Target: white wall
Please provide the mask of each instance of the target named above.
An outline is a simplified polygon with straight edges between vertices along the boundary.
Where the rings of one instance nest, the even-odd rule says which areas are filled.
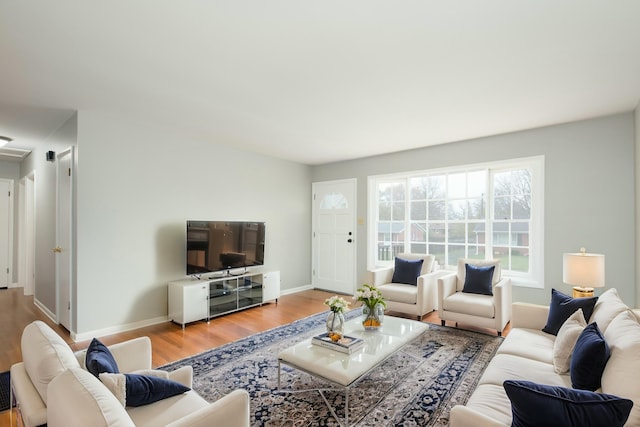
[[[80,334],[117,326],[137,324],[167,316],[167,282],[185,277],[185,223],[187,219],[254,220],[266,222],[266,268],[281,270],[282,287],[286,289],[310,284],[310,254],[311,192],[309,167],[231,148],[208,141],[197,140],[97,113],[80,111],[78,121],[77,226],[77,281],[76,332]]]
[[[562,283],[562,254],[586,247],[588,251],[606,254],[606,287],[616,287],[627,304],[633,305],[636,297],[635,282],[635,261],[634,118],[632,113],[613,116],[430,147],[387,155],[312,167],[313,182],[349,178],[358,178],[358,218],[367,219],[367,177],[371,175],[419,170],[538,155],[545,155],[545,206],[544,289],[514,288],[514,300],[547,304],[553,287],[570,294],[570,287]],[[358,226],[358,277],[364,282],[366,273],[367,225],[363,223]]]
[[[20,167],[20,176],[23,177],[35,170],[35,226],[36,230],[35,255],[35,280],[34,299],[48,310],[52,316],[56,314],[55,263],[55,256],[52,250],[56,245],[55,237],[56,179],[56,163],[46,161],[45,152],[52,151],[58,153],[76,144],[77,115],[75,114],[59,128],[50,135],[46,141],[39,141],[34,147],[30,155],[23,160]]]

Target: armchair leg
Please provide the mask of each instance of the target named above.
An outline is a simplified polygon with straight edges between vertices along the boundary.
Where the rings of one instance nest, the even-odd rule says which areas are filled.
[[[499,337],[503,336],[502,335],[502,332],[501,331],[497,331],[498,338]]]
[[[445,326],[446,322],[445,320],[441,320],[441,325],[444,326]]]

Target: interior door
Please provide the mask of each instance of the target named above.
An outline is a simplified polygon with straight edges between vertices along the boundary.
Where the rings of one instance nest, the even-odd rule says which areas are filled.
[[[12,236],[12,194],[13,180],[0,179],[0,288],[8,288],[11,282],[11,257],[13,241]]]
[[[57,190],[56,213],[56,247],[52,249],[56,254],[56,283],[58,299],[57,304],[57,313],[58,323],[71,331],[72,304],[71,297],[73,248],[72,231],[72,213],[73,191],[72,179],[73,173],[73,158],[74,154],[73,147],[64,151],[57,156]]]
[[[356,251],[355,239],[356,225],[355,217],[356,213],[356,179],[312,183],[313,201],[312,230],[312,251],[313,283],[314,287],[338,293],[353,295],[355,291]]]

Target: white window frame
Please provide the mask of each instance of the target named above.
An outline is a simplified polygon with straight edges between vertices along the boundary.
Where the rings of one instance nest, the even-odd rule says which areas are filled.
[[[512,169],[521,169],[528,168],[532,174],[531,189],[532,205],[529,236],[530,260],[530,273],[522,273],[507,271],[503,272],[505,277],[510,277],[514,286],[537,288],[544,289],[544,156],[534,156],[530,157],[433,169],[372,176],[368,176],[368,227],[367,268],[370,270],[388,265],[389,263],[376,262],[378,229],[377,224],[378,202],[377,188],[380,181],[400,180],[405,179],[408,183],[410,178],[418,176],[458,173],[481,169],[487,169],[487,204],[490,208],[486,211],[485,220],[486,235],[488,239],[485,257],[489,258],[493,244],[493,237],[492,222],[494,205],[493,200],[493,177],[496,172]],[[409,212],[410,197],[407,193],[405,212]],[[405,239],[405,247],[408,251],[409,241]],[[453,271],[455,266],[443,266]]]

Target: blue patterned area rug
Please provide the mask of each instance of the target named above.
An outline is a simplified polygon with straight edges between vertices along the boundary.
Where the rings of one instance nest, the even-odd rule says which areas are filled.
[[[429,330],[368,374],[349,394],[349,419],[352,426],[447,426],[450,409],[457,404],[464,404],[475,387],[486,366],[502,342],[502,338],[429,323]],[[207,400],[212,402],[238,388],[245,388],[251,395],[252,426],[339,426],[317,391],[298,392],[314,388],[331,388],[331,385],[307,374],[284,365],[282,369],[282,388],[296,393],[277,392],[278,352],[304,339],[322,332],[327,313],[321,313],[208,351],[167,365],[160,369],[172,370],[184,365],[192,365],[194,369],[194,389]],[[324,393],[342,421],[344,416],[344,388]],[[359,309],[347,313],[347,318],[359,315]]]

